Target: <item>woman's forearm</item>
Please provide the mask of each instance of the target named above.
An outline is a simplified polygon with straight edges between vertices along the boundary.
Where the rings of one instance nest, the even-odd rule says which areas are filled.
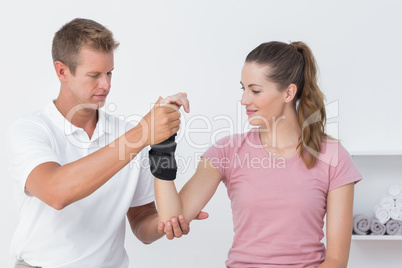
[[[169,221],[172,217],[176,217],[179,215],[183,215],[183,208],[182,201],[176,189],[174,181],[168,181],[155,178],[155,194],[158,212],[160,221],[163,222]]]
[[[183,186],[179,194],[177,191],[173,181],[166,181],[155,178],[155,193],[160,222],[165,222],[169,220],[173,217],[183,215],[186,221],[189,223],[195,218],[213,196],[221,180],[220,172],[215,168],[206,160],[202,158],[193,177]]]
[[[316,268],[346,268],[347,266],[347,261],[343,260],[330,258],[326,258],[324,262]]]

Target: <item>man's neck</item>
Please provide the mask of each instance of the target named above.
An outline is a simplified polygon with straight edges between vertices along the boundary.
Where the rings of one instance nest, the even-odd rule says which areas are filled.
[[[54,103],[56,107],[59,111],[70,123],[79,128],[84,129],[90,139],[94,132],[98,119],[98,113],[96,105],[90,104],[73,104],[63,100],[59,96]]]

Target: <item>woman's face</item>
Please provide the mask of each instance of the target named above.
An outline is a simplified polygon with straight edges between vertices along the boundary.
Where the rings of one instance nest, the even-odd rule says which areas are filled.
[[[270,70],[269,66],[262,65],[255,63],[245,63],[242,70],[241,77],[241,83],[243,91],[241,102],[241,104],[245,106],[249,123],[254,126],[267,127],[278,119],[283,114],[285,106],[286,91],[280,92],[278,84],[268,81],[266,77]]]

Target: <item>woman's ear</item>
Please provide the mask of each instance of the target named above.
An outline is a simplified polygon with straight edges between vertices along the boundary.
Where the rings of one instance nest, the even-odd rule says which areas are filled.
[[[290,84],[286,90],[284,91],[285,95],[285,102],[288,103],[292,102],[294,99],[296,95],[297,91],[297,86],[294,84]]]
[[[63,63],[60,61],[56,61],[54,64],[54,69],[55,67],[56,74],[60,81],[65,81],[67,78],[68,67]]]

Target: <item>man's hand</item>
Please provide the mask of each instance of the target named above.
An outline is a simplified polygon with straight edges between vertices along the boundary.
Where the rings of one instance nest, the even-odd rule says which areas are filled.
[[[140,122],[138,126],[140,126],[142,131],[142,136],[141,141],[144,142],[145,146],[155,144],[162,142],[170,137],[178,131],[180,127],[180,120],[181,114],[178,110],[177,105],[161,105],[162,98],[160,96],[158,100],[148,114],[143,117]]]
[[[190,229],[189,225],[182,215],[179,215],[177,218],[173,216],[171,220],[166,222],[166,226],[163,222],[159,223],[158,228],[158,233],[161,234],[166,234],[166,237],[170,240],[174,239],[175,238],[179,238],[183,235],[187,235],[189,233]],[[201,211],[197,216],[195,219],[198,220],[203,220],[208,218],[209,217],[208,213]]]

